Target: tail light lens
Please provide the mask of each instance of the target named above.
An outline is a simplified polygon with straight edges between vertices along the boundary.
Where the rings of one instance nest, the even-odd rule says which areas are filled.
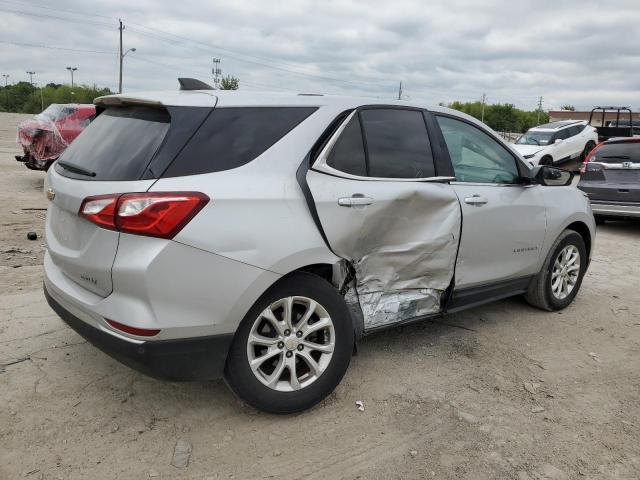
[[[603,145],[604,142],[597,144],[589,153],[588,153],[583,162],[579,170],[581,174],[585,173],[585,172],[587,168],[587,164],[592,161],[595,156],[596,151],[600,149]]]
[[[173,238],[210,200],[208,196],[198,192],[149,192],[145,193],[132,193],[87,197],[83,202],[80,208],[79,215],[104,228],[117,230],[121,232],[169,239]]]

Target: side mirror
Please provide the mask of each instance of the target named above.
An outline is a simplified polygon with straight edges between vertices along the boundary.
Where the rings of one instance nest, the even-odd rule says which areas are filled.
[[[547,186],[566,186],[571,185],[574,176],[573,172],[545,165],[537,167],[532,170],[532,173],[536,183]]]
[[[556,138],[558,139],[555,139],[554,144],[557,144],[562,142],[564,140],[560,138]]]

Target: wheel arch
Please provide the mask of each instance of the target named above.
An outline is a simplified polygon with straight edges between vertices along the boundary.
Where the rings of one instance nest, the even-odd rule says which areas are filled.
[[[576,232],[583,238],[587,252],[587,257],[590,258],[591,254],[592,240],[591,236],[591,232],[588,226],[584,222],[580,221],[576,221],[566,226],[566,229],[572,230]]]

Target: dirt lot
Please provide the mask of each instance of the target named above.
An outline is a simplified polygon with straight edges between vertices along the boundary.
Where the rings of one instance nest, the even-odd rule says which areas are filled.
[[[113,361],[68,329],[47,306],[42,294],[43,222],[44,214],[43,173],[29,171],[15,161],[15,126],[21,115],[0,115],[0,479],[53,479],[230,478],[495,479],[640,478],[640,224],[612,223],[600,228],[593,263],[575,303],[563,312],[550,314],[533,309],[519,299],[504,301],[460,314],[366,338],[341,385],[330,398],[309,412],[290,416],[273,416],[256,412],[235,399],[222,381],[202,384],[165,383],[145,377]],[[188,467],[180,469],[170,465],[178,439],[193,446]],[[32,230],[39,234],[38,241],[27,241],[26,233]],[[365,411],[357,410],[355,401],[363,400]]]

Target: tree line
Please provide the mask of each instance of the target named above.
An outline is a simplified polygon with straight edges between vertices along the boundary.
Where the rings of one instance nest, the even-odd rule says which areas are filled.
[[[511,104],[506,103],[504,104],[484,104],[484,123],[496,131],[503,132],[524,132],[536,125],[549,122],[549,117],[548,113],[541,111],[526,111],[516,108]],[[482,102],[478,101],[474,102],[465,102],[455,101],[445,106],[468,114],[479,120],[482,120],[482,111],[483,107]]]
[[[53,103],[61,104],[72,103],[92,104],[96,97],[113,94],[109,88],[100,88],[95,85],[91,86],[85,85],[75,85],[72,89],[71,85],[51,83],[41,88],[24,81],[6,86],[0,86],[0,111],[20,113],[39,113]],[[224,90],[237,90],[239,86],[239,78],[228,75],[222,78],[220,88]]]
[[[6,86],[0,86],[0,110],[4,111],[22,113],[38,113],[45,109],[52,103],[93,103],[94,98],[104,95],[108,95],[113,93],[107,88],[100,88],[96,86],[80,85],[74,86],[51,83],[41,88],[33,86],[30,82],[22,81],[20,82]]]

